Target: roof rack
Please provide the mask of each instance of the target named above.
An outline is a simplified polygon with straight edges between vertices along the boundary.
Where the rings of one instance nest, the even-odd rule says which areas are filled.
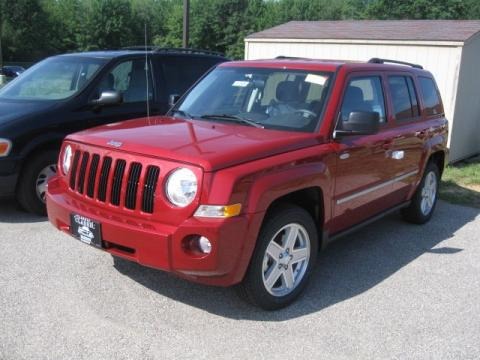
[[[141,51],[147,50],[148,51],[157,52],[174,53],[197,54],[209,55],[222,56],[223,58],[224,54],[223,53],[214,51],[200,49],[188,48],[161,47],[155,46],[148,46],[140,45],[138,46],[131,46],[122,48],[122,50]]]
[[[381,64],[388,63],[404,65],[419,69],[423,69],[423,66],[420,65],[407,62],[400,61],[387,59],[377,58],[371,58],[368,62],[368,63]]]

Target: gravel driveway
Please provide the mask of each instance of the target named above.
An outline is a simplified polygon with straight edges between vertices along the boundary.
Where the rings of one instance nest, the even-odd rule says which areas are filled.
[[[319,256],[318,264],[305,295],[292,306],[277,312],[262,312],[238,300],[234,290],[209,287],[193,284],[158,271],[114,258],[57,231],[47,221],[17,211],[14,204],[0,202],[0,359],[26,359],[298,359],[480,359],[480,210],[440,202],[431,222],[424,226],[407,225],[395,214],[336,242]]]

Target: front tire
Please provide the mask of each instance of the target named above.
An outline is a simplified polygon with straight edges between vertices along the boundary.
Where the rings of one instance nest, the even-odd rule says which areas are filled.
[[[17,200],[23,209],[28,212],[43,216],[47,216],[45,200],[47,187],[46,186],[49,179],[56,174],[58,153],[52,150],[48,150],[27,160],[17,187],[16,194]]]
[[[296,299],[304,289],[316,260],[318,249],[318,236],[315,224],[309,213],[302,208],[292,205],[287,205],[276,209],[269,214],[262,227],[257,241],[257,245],[248,270],[243,282],[239,286],[239,290],[242,296],[254,304],[266,310],[273,310],[282,308],[288,305]]]
[[[426,167],[423,177],[414,195],[413,195],[411,204],[406,208],[402,210],[402,215],[405,221],[417,224],[423,224],[429,221],[434,211],[437,202],[440,177],[439,169],[436,164],[429,162]]]

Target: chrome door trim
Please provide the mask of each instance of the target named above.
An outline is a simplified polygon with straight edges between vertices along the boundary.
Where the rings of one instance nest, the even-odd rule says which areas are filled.
[[[411,176],[415,175],[419,173],[419,170],[416,170],[409,172],[399,176],[387,181],[374,186],[363,190],[348,196],[340,199],[336,201],[336,204],[339,205],[355,199],[387,186],[391,185],[395,183],[403,180]]]

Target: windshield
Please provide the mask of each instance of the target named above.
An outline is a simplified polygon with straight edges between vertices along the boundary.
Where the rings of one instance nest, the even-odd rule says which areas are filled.
[[[29,69],[5,87],[0,90],[0,99],[19,100],[58,100],[65,99],[78,93],[87,83],[106,61],[103,59],[96,59],[81,57],[69,57],[56,57],[44,60]]]
[[[172,113],[193,118],[200,118],[210,121],[232,121],[246,125],[259,125],[256,127],[294,131],[312,132],[316,129],[323,109],[332,73],[277,69],[235,67],[221,67],[214,70],[195,86],[182,102]]]

